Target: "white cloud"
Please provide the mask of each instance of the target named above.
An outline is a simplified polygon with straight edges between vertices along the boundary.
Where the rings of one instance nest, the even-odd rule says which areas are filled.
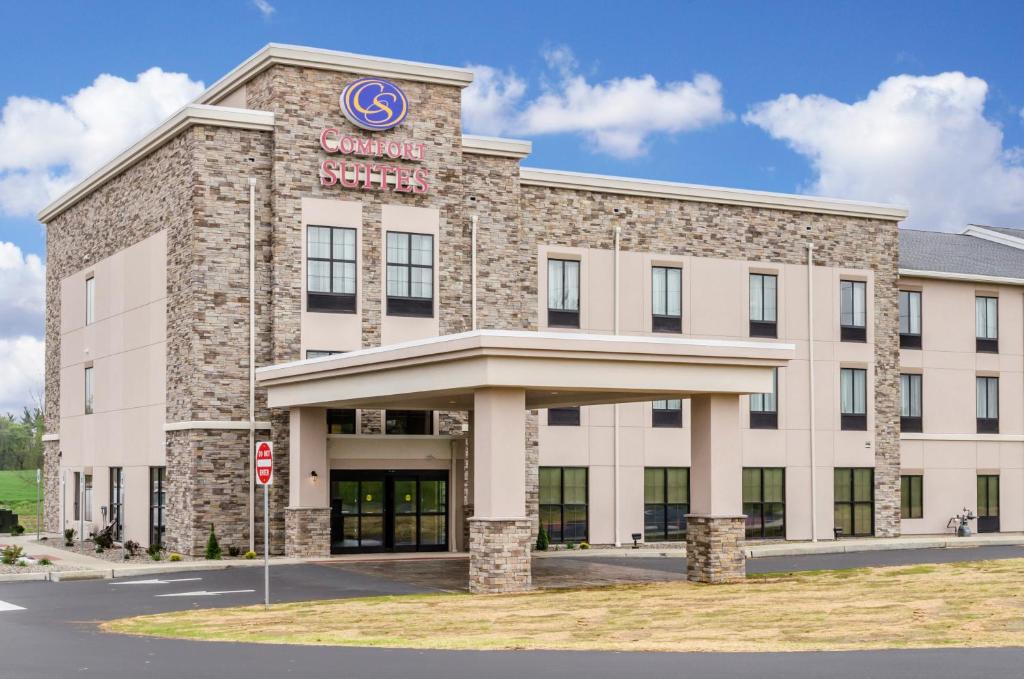
[[[617,78],[593,84],[577,72],[577,63],[571,51],[564,46],[544,51],[545,61],[556,77],[554,84],[544,84],[540,96],[522,104],[527,85],[513,73],[500,71],[487,66],[470,66],[477,73],[474,83],[466,89],[463,98],[463,113],[467,131],[491,134],[529,135],[560,134],[581,134],[595,151],[625,158],[644,155],[651,134],[692,131],[730,119],[730,114],[724,109],[720,82],[709,74],[697,74],[692,80],[661,84],[651,75]]]
[[[0,337],[9,337],[27,334],[41,336],[43,328],[43,315],[45,288],[45,268],[39,256],[32,254],[23,255],[22,251],[14,244],[7,242],[0,242]]]
[[[266,0],[252,0],[252,4],[257,8],[264,18],[268,18],[277,10]]]
[[[28,335],[12,338],[0,338],[0,413],[20,414],[23,407],[34,407],[43,394],[44,352],[44,344],[42,340]]]
[[[165,72],[159,68],[151,68],[130,81],[108,74],[99,75],[92,84],[58,102],[18,96],[8,98],[0,115],[0,212],[12,215],[30,215],[91,171],[134,142],[160,122],[201,93],[204,87],[201,82],[192,81],[186,74]]]
[[[1002,129],[983,115],[988,86],[984,80],[954,71],[933,76],[900,75],[886,79],[864,99],[849,104],[818,94],[801,97],[790,94],[754,106],[743,118],[810,159],[817,177],[806,189],[811,193],[857,199],[898,203],[910,206],[910,223],[917,228],[951,231],[961,229],[968,222],[1014,225],[1024,225],[1024,170],[1020,148],[1004,148]]]

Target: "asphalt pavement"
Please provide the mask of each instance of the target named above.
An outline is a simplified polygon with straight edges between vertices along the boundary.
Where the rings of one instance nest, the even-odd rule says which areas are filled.
[[[570,678],[672,677],[708,679],[746,677],[857,679],[893,678],[950,679],[1022,677],[1024,649],[968,649],[818,653],[698,654],[510,651],[498,652],[429,651],[197,642],[121,636],[100,632],[97,623],[111,618],[164,611],[257,604],[262,601],[262,569],[248,568],[222,571],[200,571],[113,580],[56,583],[34,582],[0,584],[0,677],[44,679],[75,676],[134,679],[301,677],[423,679],[486,676],[491,679],[551,676]],[[425,592],[434,588],[339,567],[310,564],[279,567],[272,571],[273,602]],[[872,563],[857,563],[855,555],[821,555],[750,560],[750,572],[826,568],[831,556],[843,567],[1022,556],[1024,549],[996,547],[966,550],[914,550],[914,554],[890,552],[870,554]],[[632,568],[678,568],[680,559],[618,557],[615,564]]]

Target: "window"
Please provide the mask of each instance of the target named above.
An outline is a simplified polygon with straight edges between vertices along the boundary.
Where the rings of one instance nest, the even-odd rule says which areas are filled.
[[[433,235],[397,232],[388,232],[387,237],[387,314],[398,316],[433,317],[433,279],[434,275],[433,254]]]
[[[901,396],[901,406],[900,419],[902,432],[913,432],[918,433],[922,432],[922,376],[918,374],[900,374]]]
[[[82,482],[82,476],[81,472],[74,472],[74,509],[73,513],[74,521],[80,521]]]
[[[93,367],[89,366],[84,369],[84,414],[93,414],[94,399],[93,401]]]
[[[587,540],[588,532],[588,509],[587,468],[557,467],[540,467],[539,472],[539,500],[540,520],[551,541],[555,543],[582,542]]]
[[[683,541],[686,537],[686,515],[689,511],[689,468],[645,468],[644,507],[644,538],[646,542],[673,541]]]
[[[95,321],[95,278],[91,276],[85,280],[86,300],[86,325],[92,325]]]
[[[866,341],[866,283],[861,281],[845,281],[840,281],[840,319],[841,341],[853,341],[862,342]]]
[[[150,467],[150,526],[149,535],[150,545],[163,545],[165,533],[166,474],[166,467]]]
[[[547,421],[548,426],[580,426],[580,407],[563,407],[561,408],[548,408]]]
[[[899,322],[900,344],[901,348],[921,349],[921,339],[921,292],[900,290],[899,295]]]
[[[433,431],[433,411],[415,410],[388,410],[385,414],[385,433],[391,435],[431,435]]]
[[[874,486],[872,468],[834,468],[834,517],[835,527],[840,529],[842,535],[853,536],[864,536],[873,534]]]
[[[979,533],[992,532],[999,532],[1000,528],[999,496],[1000,492],[998,475],[977,475],[977,510],[978,520],[977,527]]]
[[[339,355],[345,353],[341,351],[321,350],[307,350],[305,357],[307,360],[310,359],[326,357],[326,356]]]
[[[901,477],[901,519],[917,519],[923,517],[923,502],[922,498],[923,482],[923,476],[919,475],[905,475]]]
[[[999,379],[995,377],[976,377],[976,403],[977,433],[999,433]]]
[[[308,226],[307,234],[307,310],[319,312],[354,313],[356,308],[356,229],[319,226]]]
[[[652,405],[652,427],[671,427],[678,428],[682,427],[682,399],[667,399],[654,401]]]
[[[85,474],[84,477],[85,481],[84,496],[84,520],[90,522],[93,520],[92,505],[93,478],[91,474]]]
[[[867,372],[865,369],[841,368],[840,388],[841,392],[841,430],[847,430],[866,431],[867,427],[866,408],[866,376]]]
[[[781,468],[743,468],[743,511],[746,516],[746,538],[751,539],[785,538],[785,470]]]
[[[750,274],[749,283],[749,311],[750,321],[749,334],[753,337],[777,337],[777,276],[768,274]]]
[[[669,332],[678,333],[682,331],[681,318],[681,278],[682,270],[678,268],[655,266],[652,270],[652,331],[657,332]]]
[[[749,398],[750,408],[750,429],[778,429],[777,397],[778,389],[778,368],[772,368],[772,391],[768,393],[751,394]]]
[[[998,353],[998,298],[978,296],[976,300],[976,352]]]
[[[356,434],[356,409],[328,409],[326,412],[328,434]]]
[[[552,327],[561,327],[580,328],[579,312],[580,274],[580,262],[571,260],[548,259],[548,325]]]
[[[123,538],[123,515],[122,515],[124,495],[123,476],[123,469],[120,467],[111,467],[109,470],[109,493],[110,521],[113,526],[114,539],[120,542]]]

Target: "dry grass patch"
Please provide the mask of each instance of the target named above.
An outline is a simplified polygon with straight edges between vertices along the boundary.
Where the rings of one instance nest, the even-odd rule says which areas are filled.
[[[742,584],[711,586],[675,582],[491,596],[437,594],[279,604],[266,611],[259,607],[192,611],[127,618],[106,623],[103,629],[116,632],[203,640],[436,649],[548,649],[650,651],[786,651],[1024,645],[1024,559],[752,577]]]

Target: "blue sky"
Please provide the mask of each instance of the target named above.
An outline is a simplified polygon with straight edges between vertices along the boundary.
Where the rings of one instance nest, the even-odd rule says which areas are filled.
[[[210,84],[268,42],[291,43],[414,60],[487,69],[499,97],[498,111],[479,111],[477,131],[532,138],[535,152],[525,165],[787,192],[804,192],[911,204],[912,227],[951,230],[970,220],[1024,227],[1024,39],[1024,2],[710,2],[632,3],[572,2],[362,3],[292,3],[281,0],[200,2],[6,3],[0,9],[0,56],[6,67],[0,75],[0,284],[0,295],[31,286],[39,271],[26,257],[44,252],[44,233],[32,216],[43,193],[57,190],[113,153],[203,84]],[[62,139],[57,150],[38,111],[47,111],[65,124],[81,112],[67,101],[106,73],[123,79],[124,94],[93,105],[93,115],[118,121],[120,103],[130,110],[140,72],[160,68],[137,113],[128,113],[120,135],[107,130]],[[28,298],[0,306],[0,383],[4,377],[5,338],[41,335],[41,318]],[[665,96],[627,103],[616,91]],[[22,398],[0,393],[0,411]],[[89,132],[89,120],[72,122]],[[667,113],[644,111],[662,104]],[[10,244],[21,254],[15,266]]]

